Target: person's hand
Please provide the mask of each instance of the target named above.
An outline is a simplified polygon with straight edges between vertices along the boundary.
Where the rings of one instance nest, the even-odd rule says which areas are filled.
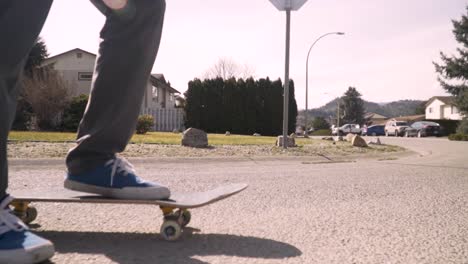
[[[128,0],[102,0],[106,6],[110,8],[111,9],[116,10],[124,8],[127,4]]]

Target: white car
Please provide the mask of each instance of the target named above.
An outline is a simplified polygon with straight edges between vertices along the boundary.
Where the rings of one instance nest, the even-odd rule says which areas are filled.
[[[356,124],[346,124],[338,128],[336,127],[332,127],[332,135],[345,135],[350,133],[355,134],[361,135],[362,131],[361,130],[360,125]]]

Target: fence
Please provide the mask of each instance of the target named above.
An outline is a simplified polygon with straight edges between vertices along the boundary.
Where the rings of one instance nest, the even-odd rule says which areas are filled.
[[[182,131],[184,128],[184,113],[182,109],[177,108],[173,109],[159,108],[154,109],[152,108],[146,108],[141,111],[141,114],[146,115],[150,115],[154,117],[155,123],[153,127],[153,131],[171,131],[175,130]]]

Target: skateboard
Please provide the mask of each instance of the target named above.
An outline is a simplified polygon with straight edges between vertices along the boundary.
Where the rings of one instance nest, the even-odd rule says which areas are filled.
[[[174,241],[179,239],[182,233],[184,227],[188,225],[191,219],[190,209],[196,208],[211,204],[229,197],[242,191],[247,188],[248,184],[229,184],[210,190],[202,192],[174,193],[166,200],[129,200],[109,198],[97,195],[72,191],[64,189],[59,189],[25,190],[13,192],[11,196],[15,197],[11,204],[14,213],[24,222],[28,224],[34,221],[38,214],[37,209],[31,204],[32,202],[67,203],[85,203],[108,204],[130,204],[153,205],[159,206],[162,211],[164,218],[160,231],[161,236],[168,241]]]

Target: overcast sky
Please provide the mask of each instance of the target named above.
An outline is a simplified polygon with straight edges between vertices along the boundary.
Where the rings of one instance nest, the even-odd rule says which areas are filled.
[[[452,55],[457,45],[452,34],[452,19],[459,19],[465,12],[466,0],[309,0],[298,12],[292,12],[290,77],[295,81],[297,102],[300,109],[305,109],[305,71],[307,51],[313,42],[322,34],[334,31],[344,31],[346,36],[331,35],[319,41],[312,50],[309,61],[309,108],[321,106],[342,93],[350,86],[356,87],[363,95],[364,99],[376,102],[385,102],[402,99],[427,99],[433,96],[445,94],[438,83],[432,62],[439,60],[439,50]],[[201,76],[222,57],[231,59],[241,65],[247,65],[254,70],[256,78],[284,79],[285,13],[279,11],[267,0],[167,0],[165,23],[160,49],[152,73],[163,73],[172,86],[183,93],[187,88],[188,81]],[[97,54],[99,39],[99,32],[104,22],[104,18],[89,1],[55,0],[41,36],[45,39],[51,56],[77,47]]]

